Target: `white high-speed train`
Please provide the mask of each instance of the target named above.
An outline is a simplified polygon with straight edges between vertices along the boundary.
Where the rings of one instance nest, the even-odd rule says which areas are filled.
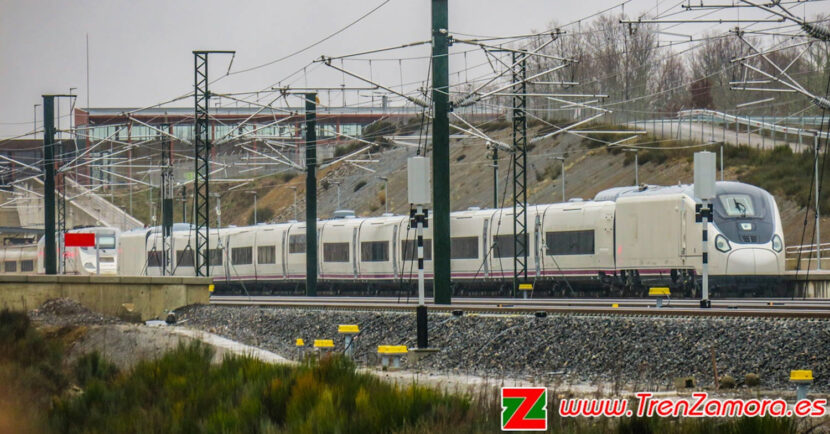
[[[118,257],[116,246],[119,233],[118,229],[103,227],[90,227],[68,230],[67,233],[95,233],[99,249],[92,247],[68,247],[64,249],[65,255],[65,269],[62,274],[75,275],[90,275],[94,274],[111,275],[116,275],[118,271]],[[42,237],[38,243],[19,245],[0,246],[0,274],[44,274],[44,241]],[[60,265],[60,251],[57,258]]]
[[[695,222],[695,203],[692,185],[615,188],[598,193],[593,200],[528,206],[528,277],[538,294],[562,295],[590,291],[619,295],[641,295],[650,285],[669,285],[676,292],[692,295],[702,268],[701,224]],[[415,233],[407,216],[386,215],[381,217],[332,219],[317,221],[319,290],[341,293],[352,290],[368,293],[411,291],[416,278]],[[758,187],[736,182],[718,182],[708,240],[710,280],[717,291],[756,289],[775,285],[784,269],[784,240],[779,212],[773,196]],[[306,225],[303,221],[217,229],[210,230],[210,273],[220,291],[263,292],[301,290],[305,280]],[[471,209],[451,214],[451,274],[455,294],[507,294],[513,288],[513,209]],[[118,271],[120,275],[162,275],[162,240],[158,227],[122,233],[118,243],[121,256]],[[176,276],[194,276],[195,233],[190,225],[176,225],[173,234],[173,268]],[[432,278],[432,224],[425,232],[425,275]]]

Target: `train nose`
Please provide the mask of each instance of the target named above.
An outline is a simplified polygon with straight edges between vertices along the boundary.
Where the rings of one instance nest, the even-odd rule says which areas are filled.
[[[732,275],[769,274],[777,274],[780,272],[777,258],[774,252],[767,249],[761,249],[750,248],[736,250],[730,253],[727,259],[726,273]]]

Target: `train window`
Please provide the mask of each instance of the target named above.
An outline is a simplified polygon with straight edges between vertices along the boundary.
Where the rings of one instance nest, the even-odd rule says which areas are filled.
[[[729,217],[755,217],[755,212],[752,199],[748,194],[722,194],[717,196],[723,206],[724,210]]]
[[[276,264],[275,246],[258,246],[258,250],[257,259],[258,264]]]
[[[417,240],[402,240],[402,244],[403,258],[404,261],[413,261],[417,260]],[[423,239],[424,253],[424,260],[432,260],[432,244],[431,239]]]
[[[185,250],[180,250],[176,252],[177,266],[194,266],[194,251],[191,249],[187,249]]]
[[[493,257],[498,258],[510,258],[514,257],[514,234],[509,234],[507,235],[494,235]],[[525,245],[527,245],[527,241],[528,239],[527,234],[525,234]],[[523,256],[523,252],[519,251],[520,256]]]
[[[148,252],[147,257],[147,267],[160,267],[162,262],[162,251],[152,251]]]
[[[478,257],[479,237],[456,237],[451,239],[451,259],[477,259]]]
[[[4,271],[7,272],[16,272],[17,270],[17,265],[16,261],[5,261],[4,264]]]
[[[349,242],[343,243],[323,243],[323,262],[349,262]]]
[[[103,249],[113,249],[116,247],[116,243],[115,236],[111,234],[96,234],[98,248]]]
[[[34,261],[32,260],[25,260],[21,261],[21,271],[24,272],[29,272],[34,271]]]
[[[306,234],[297,234],[295,235],[290,235],[289,240],[289,254],[300,253],[306,253]]]
[[[218,266],[222,265],[222,250],[218,249],[210,249],[209,252],[209,264],[212,266]]]
[[[368,262],[384,262],[389,260],[389,241],[374,241],[372,242],[361,242],[361,261]]]
[[[575,255],[594,254],[594,230],[583,230],[579,231],[546,232],[546,255]]]
[[[232,248],[231,254],[232,258],[232,265],[249,265],[253,263],[252,247],[239,247],[237,248]]]

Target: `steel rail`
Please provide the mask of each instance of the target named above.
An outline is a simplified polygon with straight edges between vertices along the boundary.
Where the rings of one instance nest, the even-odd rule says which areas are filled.
[[[777,318],[803,318],[830,319],[830,300],[817,300],[813,301],[782,299],[765,299],[753,301],[733,300],[713,300],[712,309],[700,309],[691,301],[672,300],[670,304],[658,309],[654,300],[642,299],[599,300],[571,299],[526,300],[506,299],[461,299],[452,305],[430,305],[431,309],[440,312],[462,311],[468,313],[511,314],[535,314],[539,312],[559,314],[595,314],[666,316],[752,317]],[[210,302],[215,305],[238,306],[253,306],[329,310],[396,311],[413,311],[417,304],[413,301],[399,301],[393,298],[327,297],[264,297],[212,296]]]

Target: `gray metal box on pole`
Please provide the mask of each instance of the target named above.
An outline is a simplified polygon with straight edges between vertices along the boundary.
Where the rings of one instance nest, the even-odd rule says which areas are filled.
[[[427,225],[427,212],[423,206],[430,203],[430,161],[424,157],[417,156],[409,158],[407,163],[408,187],[408,197],[410,204],[415,206],[414,210],[410,209],[410,225],[416,227],[416,238],[418,269],[418,304],[416,311],[417,344],[419,349],[428,349],[428,323],[427,308],[425,304],[424,250],[423,235],[424,229]]]
[[[694,153],[694,193],[697,198],[704,200],[708,200],[714,198],[715,194],[716,170],[716,154],[708,151],[703,151]]]
[[[701,201],[700,206],[696,207],[696,219],[702,223],[702,290],[700,304],[700,308],[708,308],[712,306],[709,297],[708,266],[708,227],[712,217],[712,208],[710,202],[715,196],[716,174],[716,157],[714,153],[706,151],[694,153],[694,191],[695,197]]]
[[[430,162],[428,158],[419,156],[409,158],[407,162],[408,188],[408,199],[409,203],[417,205],[427,205],[431,203],[430,174]]]

